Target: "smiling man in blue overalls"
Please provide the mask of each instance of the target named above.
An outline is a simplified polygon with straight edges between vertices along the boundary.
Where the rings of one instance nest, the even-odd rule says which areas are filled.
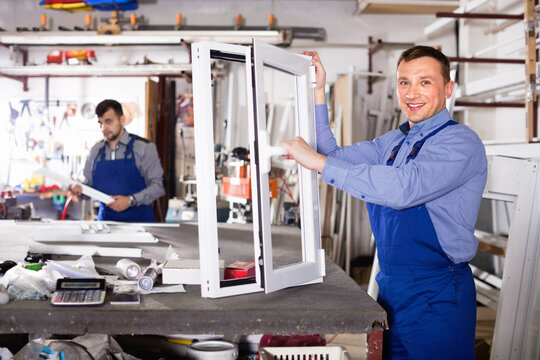
[[[397,69],[397,92],[400,106],[408,121],[391,131],[373,140],[339,148],[329,127],[324,88],[326,75],[318,53],[307,52],[316,68],[317,80],[315,95],[317,127],[317,152],[313,151],[305,141],[298,137],[281,143],[302,166],[319,171],[324,181],[366,202],[377,247],[381,272],[376,276],[379,287],[379,302],[387,312],[389,328],[384,337],[383,354],[385,359],[474,359],[474,349],[476,314],[476,298],[474,282],[468,262],[475,256],[478,242],[474,235],[474,228],[487,175],[487,163],[484,146],[476,134],[466,126],[453,121],[445,106],[445,100],[451,96],[455,84],[450,80],[448,59],[439,50],[424,46],[416,46],[401,53]]]
[[[99,220],[134,222],[154,222],[155,218],[151,202],[165,194],[163,182],[163,170],[158,155],[156,145],[136,135],[130,134],[124,129],[126,121],[121,104],[114,100],[103,100],[96,108],[96,114],[104,138],[92,147],[86,161],[84,171],[85,183],[94,188],[111,196],[115,200],[108,204],[101,203],[98,215]],[[82,189],[79,185],[69,188],[73,194],[78,195],[82,194]]]

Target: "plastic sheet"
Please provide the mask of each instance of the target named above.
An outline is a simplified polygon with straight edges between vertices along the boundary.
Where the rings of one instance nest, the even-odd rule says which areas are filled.
[[[7,271],[5,275],[0,280],[0,285],[5,285],[11,301],[12,300],[45,299],[47,295],[55,289],[56,281],[60,276],[47,266],[42,269],[43,270],[35,271],[26,269],[24,264],[21,262],[14,267]]]

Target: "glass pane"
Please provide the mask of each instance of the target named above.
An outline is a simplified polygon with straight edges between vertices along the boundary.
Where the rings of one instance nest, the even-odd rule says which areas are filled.
[[[302,252],[302,238],[300,217],[301,201],[299,189],[300,177],[299,168],[295,161],[287,159],[281,156],[274,156],[271,160],[271,170],[269,174],[269,183],[272,244],[273,264],[274,271],[292,264],[301,263],[303,259]],[[280,141],[288,139],[298,135],[297,122],[296,95],[296,76],[271,67],[264,66],[265,101],[267,110],[266,126],[271,146],[279,146]]]
[[[247,99],[247,83],[244,59],[240,57],[232,57],[217,51],[212,51],[211,56],[214,60],[213,67],[212,94],[213,98],[214,150],[216,185],[217,189],[216,194],[217,216],[218,222],[231,224],[219,224],[218,229],[218,240],[220,264],[221,287],[255,282],[255,259],[253,241],[253,234],[249,129],[250,129]],[[238,244],[231,245],[230,240],[235,240]],[[221,265],[228,269],[221,272]],[[224,239],[228,240],[226,245]]]

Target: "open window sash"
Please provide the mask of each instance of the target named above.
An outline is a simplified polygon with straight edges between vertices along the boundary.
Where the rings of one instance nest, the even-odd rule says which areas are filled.
[[[321,281],[324,274],[324,252],[321,248],[319,218],[317,174],[299,166],[300,196],[301,201],[300,218],[302,225],[302,261],[274,269],[272,254],[271,214],[268,179],[271,157],[282,154],[284,149],[270,146],[266,126],[263,71],[266,65],[294,76],[296,85],[296,112],[295,116],[297,135],[302,136],[312,147],[316,148],[313,96],[310,77],[310,60],[259,41],[254,40],[252,47],[210,42],[192,43],[192,59],[195,129],[195,148],[197,181],[199,246],[201,273],[201,296],[214,298],[263,291],[267,293],[287,287]],[[212,81],[211,64],[214,59],[242,62],[245,66],[246,82],[246,100],[249,121],[249,146],[251,157],[253,232],[253,255],[257,263],[255,275],[247,284],[242,278],[237,281],[220,281],[218,233],[215,177]]]
[[[253,46],[255,95],[254,114],[254,122],[256,150],[255,156],[257,176],[259,180],[255,183],[261,188],[257,191],[258,197],[253,200],[258,202],[260,217],[257,221],[262,230],[263,267],[264,289],[268,293],[284,288],[312,282],[321,282],[325,272],[324,251],[321,247],[319,216],[318,181],[316,171],[310,171],[298,165],[299,181],[301,237],[302,247],[302,261],[275,269],[273,260],[270,204],[268,174],[270,170],[270,158],[284,153],[269,144],[265,118],[265,99],[264,68],[269,67],[294,77],[296,94],[295,99],[295,116],[297,136],[301,136],[312,148],[316,150],[316,136],[312,79],[310,59],[284,50],[254,39]]]

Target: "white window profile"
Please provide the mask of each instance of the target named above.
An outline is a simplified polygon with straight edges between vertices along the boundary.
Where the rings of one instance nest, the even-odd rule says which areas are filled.
[[[266,126],[265,116],[264,80],[263,71],[266,66],[289,74],[295,78],[296,98],[296,112],[295,116],[297,135],[302,136],[312,147],[316,147],[313,97],[310,74],[310,60],[262,42],[254,40],[253,46],[242,46],[210,42],[200,42],[192,44],[193,82],[195,126],[195,141],[199,231],[199,246],[201,273],[201,296],[206,297],[221,297],[261,291],[268,293],[287,287],[321,281],[324,274],[324,253],[321,248],[320,233],[317,176],[316,172],[299,167],[300,208],[302,252],[302,259],[297,263],[275,268],[273,264],[270,201],[268,179],[271,157],[283,154],[283,149],[270,145]],[[246,78],[246,101],[249,120],[249,147],[251,158],[253,228],[253,256],[257,263],[255,277],[248,280],[224,283],[220,280],[219,255],[214,156],[212,79],[211,66],[213,59],[224,59],[244,63]]]

